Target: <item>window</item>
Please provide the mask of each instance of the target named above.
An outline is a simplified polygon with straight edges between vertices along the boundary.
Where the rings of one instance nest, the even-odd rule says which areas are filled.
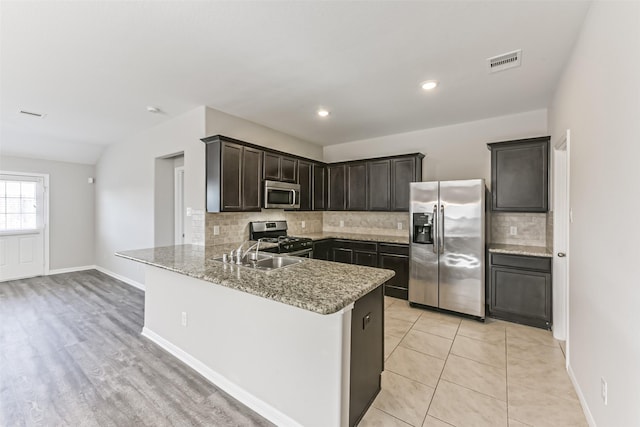
[[[0,175],[0,231],[7,231],[36,230],[42,227],[42,179],[37,177],[5,175]]]

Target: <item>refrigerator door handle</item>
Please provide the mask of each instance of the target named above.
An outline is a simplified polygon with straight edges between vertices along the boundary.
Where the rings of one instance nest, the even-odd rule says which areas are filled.
[[[432,227],[431,227],[433,246],[433,253],[438,253],[438,212],[437,205],[433,205]]]
[[[444,220],[445,216],[444,213],[444,205],[441,205],[440,212],[440,219],[439,223],[440,227],[439,233],[440,243],[440,253],[443,254],[445,249],[444,240],[445,236],[444,235]]]

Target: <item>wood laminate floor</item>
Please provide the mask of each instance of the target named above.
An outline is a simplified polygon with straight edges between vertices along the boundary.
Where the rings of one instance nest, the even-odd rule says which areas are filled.
[[[56,425],[63,426],[264,426],[270,423],[210,383],[190,368],[140,335],[144,314],[144,293],[97,271],[92,270],[0,283],[0,426]]]

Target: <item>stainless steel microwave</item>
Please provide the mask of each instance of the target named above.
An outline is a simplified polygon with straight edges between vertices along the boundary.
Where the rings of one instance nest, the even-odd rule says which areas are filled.
[[[280,182],[278,181],[264,180],[264,208],[292,209],[296,209],[300,208],[300,184]]]

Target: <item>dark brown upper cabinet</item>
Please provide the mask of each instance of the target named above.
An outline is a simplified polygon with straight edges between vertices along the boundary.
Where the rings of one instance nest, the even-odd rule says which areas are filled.
[[[367,166],[368,184],[367,188],[368,210],[375,211],[390,211],[391,203],[391,160],[385,159],[383,160],[376,160],[367,162]]]
[[[301,160],[298,163],[298,177],[297,181],[300,186],[300,210],[308,211],[313,209],[313,163]]]
[[[346,168],[345,164],[331,164],[327,166],[328,181],[327,184],[327,200],[328,204],[327,209],[331,211],[341,211],[346,209]]]
[[[391,159],[391,211],[409,211],[410,203],[410,182],[417,182],[422,180],[422,160],[425,156],[420,154],[406,157]]]
[[[365,211],[367,208],[367,194],[366,190],[367,180],[367,166],[365,162],[355,162],[346,164],[346,209],[353,211]]]
[[[206,196],[207,212],[242,211],[260,211],[262,195],[262,162],[263,154],[262,150],[246,146],[232,139],[219,136],[204,139],[206,146]]]
[[[312,209],[316,211],[321,210],[325,210],[327,206],[327,165],[315,163],[312,166],[312,178],[313,176],[312,193]]]
[[[510,141],[499,142],[487,144],[491,152],[491,172],[492,210],[496,211],[517,212],[548,212],[549,158],[549,148],[550,136],[541,137]]]
[[[259,211],[262,205],[263,179],[300,183],[300,210],[367,211],[409,211],[409,182],[421,181],[423,155],[419,153],[329,164],[291,155],[220,135],[201,139],[206,145],[207,196],[207,212],[242,211]]]
[[[367,178],[368,210],[373,211],[409,211],[409,184],[412,182],[417,182],[422,180],[422,160],[425,156],[421,154],[413,154],[405,156],[398,156],[390,158],[372,159],[367,162]]]
[[[264,179],[269,180],[288,182],[297,182],[297,170],[298,160],[290,157],[284,156],[271,152],[264,152]]]

